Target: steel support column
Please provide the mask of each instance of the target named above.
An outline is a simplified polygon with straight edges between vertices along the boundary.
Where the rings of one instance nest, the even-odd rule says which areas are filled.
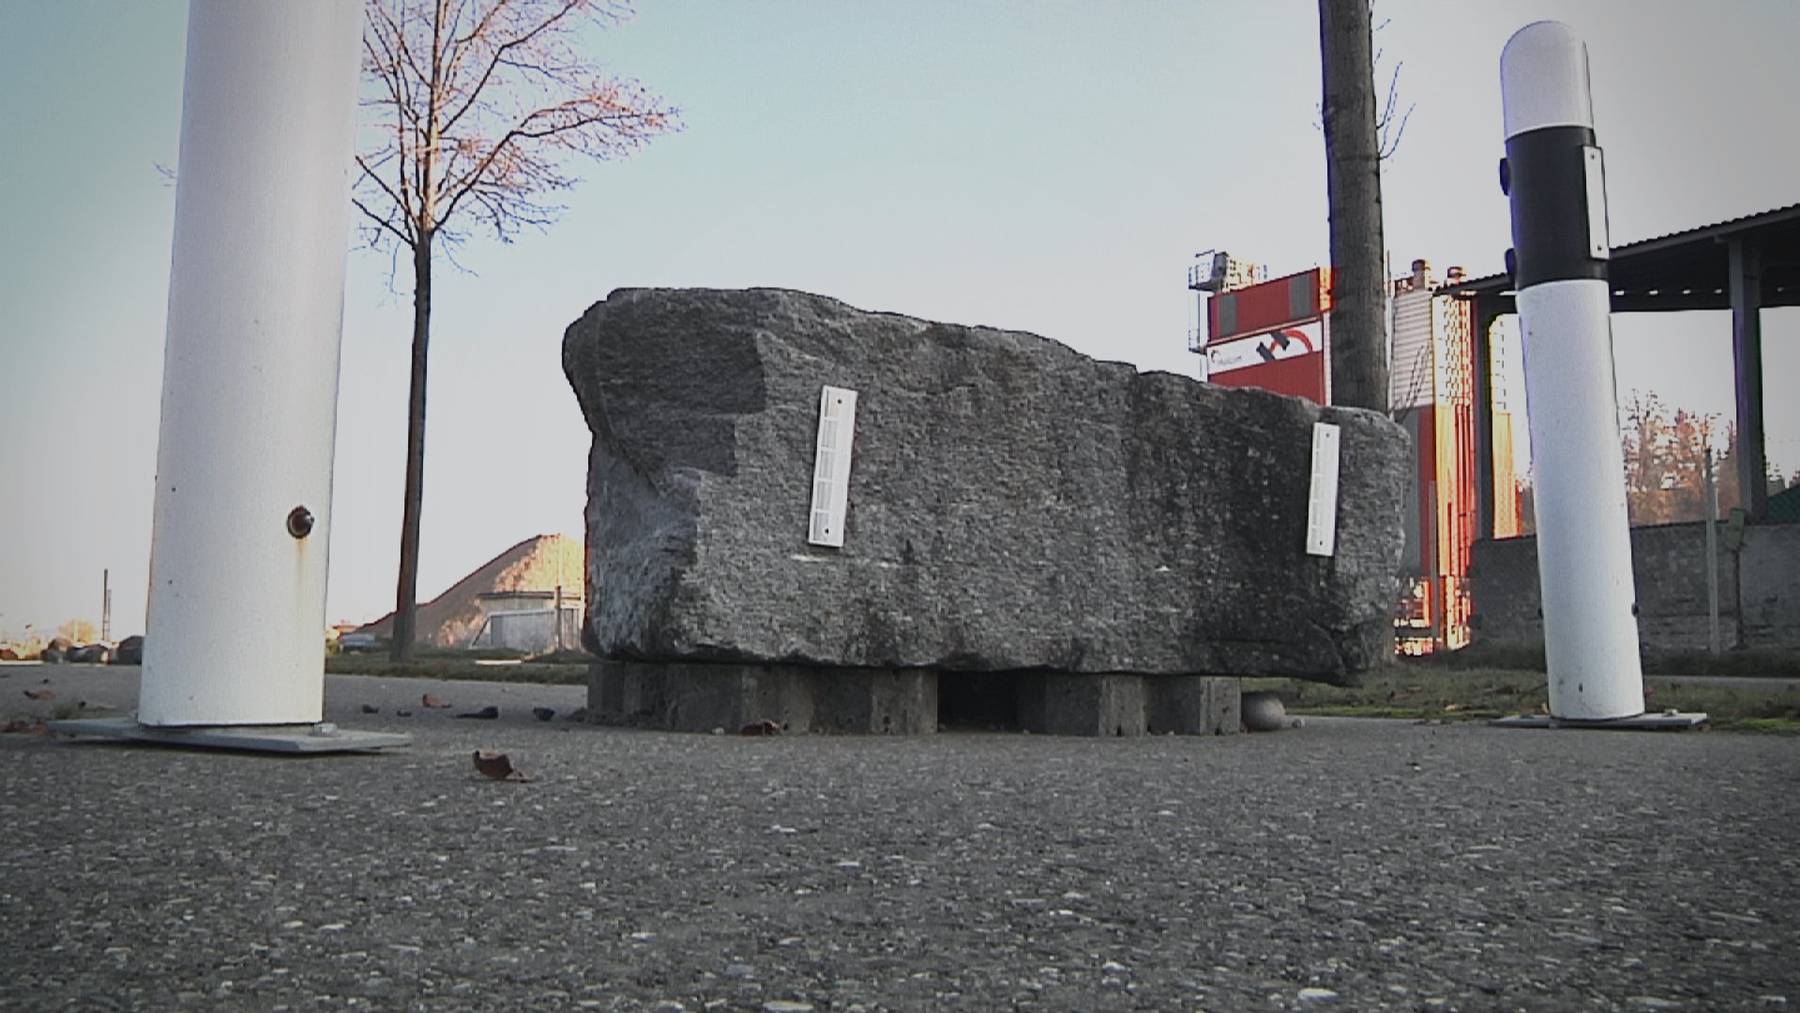
[[[1729,242],[1728,290],[1732,312],[1732,332],[1738,449],[1740,503],[1754,520],[1767,517],[1766,453],[1764,428],[1762,339],[1760,322],[1761,296],[1761,249],[1752,242],[1735,238]]]
[[[1500,314],[1491,301],[1476,298],[1471,309],[1471,366],[1474,390],[1474,455],[1476,515],[1474,537],[1478,540],[1491,540],[1495,535],[1496,493],[1494,478],[1493,421],[1494,410],[1490,331]]]

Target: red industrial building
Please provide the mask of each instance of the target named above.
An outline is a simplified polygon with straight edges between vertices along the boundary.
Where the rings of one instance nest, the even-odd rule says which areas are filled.
[[[1417,507],[1408,512],[1400,598],[1396,613],[1396,650],[1412,655],[1462,647],[1469,641],[1469,560],[1476,532],[1475,415],[1470,304],[1438,293],[1428,263],[1415,260],[1412,273],[1392,283],[1389,339],[1390,415],[1412,435],[1415,451],[1410,497]],[[1189,271],[1188,287],[1199,293],[1201,326],[1189,331],[1189,349],[1201,356],[1201,378],[1224,386],[1255,387],[1330,404],[1331,271],[1323,267],[1269,280],[1264,270],[1223,253],[1208,252]],[[1514,490],[1511,414],[1503,384],[1495,385],[1493,489]],[[1519,532],[1518,500],[1515,494],[1496,497],[1495,536],[1504,537]],[[1490,377],[1507,375],[1498,365],[1507,353],[1503,335],[1494,335]],[[1448,284],[1461,280],[1461,269],[1451,268]]]

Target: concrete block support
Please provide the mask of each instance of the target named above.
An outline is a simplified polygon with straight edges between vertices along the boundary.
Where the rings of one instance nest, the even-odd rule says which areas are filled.
[[[729,663],[599,661],[589,669],[589,713],[597,723],[682,731],[738,730],[756,722],[776,721],[789,733],[924,734],[955,718],[940,713],[939,672],[926,669],[835,668]],[[1225,734],[1238,732],[1241,721],[1239,681],[1229,677],[1021,672],[987,675],[987,727],[1011,727],[1040,734],[1102,737],[1153,734]],[[968,673],[949,673],[943,679],[967,678]]]
[[[935,732],[938,724],[938,674],[933,670],[912,669],[908,670],[864,670],[851,672],[812,670],[810,680],[812,702],[811,730],[817,732],[892,734],[919,734]]]
[[[1042,734],[1093,736],[1133,736],[1147,734],[1228,734],[1241,730],[1239,679],[1188,675],[1145,676],[1124,674],[1092,675],[1053,673],[1020,675],[1015,689],[1018,725],[1024,730]]]
[[[1210,735],[1237,733],[1241,728],[1241,703],[1240,680],[1236,678],[1197,676],[1164,676],[1144,678],[1145,730],[1151,734]]]
[[[1144,676],[1116,674],[1099,675],[1047,673],[1021,675],[1016,689],[1018,721],[1021,728],[1034,733],[1085,736],[1139,736],[1146,731]]]
[[[643,662],[598,660],[589,669],[589,712],[602,723],[684,731],[737,730],[754,722],[775,721],[791,733],[820,732],[887,734],[923,734],[937,730],[937,675],[932,670],[822,669],[799,666],[682,662]]]

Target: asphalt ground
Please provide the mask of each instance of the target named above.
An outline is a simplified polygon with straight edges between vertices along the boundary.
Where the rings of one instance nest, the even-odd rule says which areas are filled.
[[[414,745],[387,755],[273,757],[6,733],[0,742],[0,1006],[9,1009],[976,1009],[1785,1009],[1800,1004],[1800,739],[1739,734],[1512,731],[1474,725],[1311,719],[1303,729],[1264,735],[1096,740],[990,733],[894,738],[664,734],[535,720],[531,706],[578,707],[582,688],[331,676],[326,717],[347,727],[411,732]],[[28,687],[129,707],[136,697],[131,670],[0,668],[0,715],[51,704],[22,697]],[[475,749],[503,749],[533,782],[488,781],[471,764]],[[453,717],[491,703],[501,710],[492,722]],[[424,692],[443,696],[451,708],[419,707]]]

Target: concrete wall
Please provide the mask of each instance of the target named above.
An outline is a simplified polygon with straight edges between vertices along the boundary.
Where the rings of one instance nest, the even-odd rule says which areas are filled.
[[[1745,547],[1739,562],[1739,586],[1742,605],[1742,628],[1746,644],[1750,646],[1800,646],[1800,524],[1754,526],[1746,529]]]
[[[1748,526],[1739,552],[1727,550],[1725,524],[1719,521],[1719,586],[1722,641],[1725,647],[1800,647],[1800,524],[1777,524]],[[1706,649],[1709,639],[1705,524],[1694,522],[1631,529],[1641,644],[1656,649]],[[1473,555],[1474,639],[1479,644],[1542,645],[1536,537],[1476,541]]]

